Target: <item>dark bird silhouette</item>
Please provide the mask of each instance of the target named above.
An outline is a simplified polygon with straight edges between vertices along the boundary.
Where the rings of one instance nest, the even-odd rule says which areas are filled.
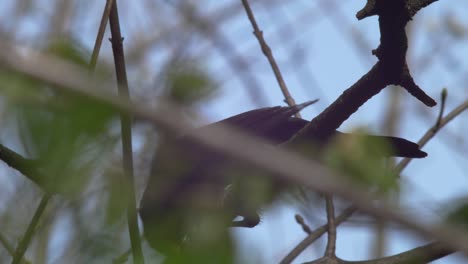
[[[140,209],[140,215],[143,222],[145,237],[151,246],[167,256],[176,256],[181,254],[183,241],[191,238],[187,226],[196,225],[194,214],[200,212],[220,216],[227,226],[255,227],[260,221],[256,208],[252,208],[246,205],[237,206],[240,194],[226,195],[226,186],[232,186],[235,178],[229,177],[240,164],[233,162],[221,153],[203,147],[188,141],[183,135],[175,138],[164,138],[155,155],[148,184],[142,199]],[[251,135],[264,139],[275,145],[281,144],[287,141],[309,122],[292,116],[313,102],[308,102],[292,107],[273,107],[257,109],[240,114],[200,128],[201,130],[221,124],[231,126]],[[417,144],[401,138],[369,135],[365,138],[383,140],[388,142],[392,149],[391,156],[415,158],[421,158],[427,155]],[[332,135],[318,137],[311,134],[305,135],[303,140],[322,148],[335,137],[345,137],[349,135],[337,131]],[[242,220],[233,221],[234,216],[243,216]],[[218,215],[221,210],[228,213]]]

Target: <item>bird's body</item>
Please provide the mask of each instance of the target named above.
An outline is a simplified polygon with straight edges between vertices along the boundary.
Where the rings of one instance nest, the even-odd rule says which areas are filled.
[[[225,219],[228,225],[252,227],[258,223],[259,219],[257,213],[237,208],[225,208],[232,207],[237,197],[226,199],[225,194],[226,186],[233,183],[232,173],[228,173],[238,164],[233,162],[221,153],[210,150],[190,142],[182,136],[174,139],[169,139],[159,147],[154,160],[149,181],[141,202],[140,213],[144,226],[146,237],[152,247],[166,254],[173,255],[178,249],[179,243],[187,234],[186,226],[193,224],[187,218],[195,211],[205,211],[209,213],[226,210],[230,210]],[[253,136],[259,137],[276,146],[287,141],[309,122],[292,116],[311,103],[306,103],[295,107],[274,107],[258,109],[243,113],[200,128],[202,130],[221,124],[233,127]],[[418,145],[405,139],[393,137],[369,136],[370,138],[387,140],[393,151],[392,156],[417,158],[426,157],[426,153],[420,150]],[[346,134],[336,131],[332,136],[318,139],[312,135],[306,135],[305,140],[322,148],[332,138],[336,136],[346,137]],[[235,215],[245,216],[243,221],[230,222]]]

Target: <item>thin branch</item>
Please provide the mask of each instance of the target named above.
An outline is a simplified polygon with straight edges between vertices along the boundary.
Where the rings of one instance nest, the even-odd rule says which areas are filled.
[[[439,259],[448,255],[452,254],[454,251],[445,247],[439,242],[433,242],[426,245],[419,247],[391,256],[380,258],[362,261],[348,261],[340,259],[336,259],[333,263],[338,264],[391,264],[414,263],[427,263]],[[320,259],[310,262],[303,263],[306,264],[314,264],[323,263],[322,260],[324,259]]]
[[[373,257],[381,257],[385,255],[385,251],[387,243],[387,238],[385,233],[386,229],[386,223],[384,219],[378,218],[376,219],[375,220],[375,229],[374,227],[375,233],[375,237],[373,241],[372,251]]]
[[[95,43],[93,51],[90,62],[90,68],[92,72],[95,69],[100,50],[105,32],[110,13],[114,0],[107,0],[106,3],[101,20],[97,36],[96,37]]]
[[[8,242],[7,238],[0,234],[0,243],[6,250],[11,256],[14,256],[15,252],[15,250],[13,246]],[[23,264],[28,264],[32,263],[30,261],[23,258],[24,259],[20,262]]]
[[[436,127],[440,127],[440,123],[444,113],[445,109],[446,100],[447,96],[447,90],[448,89],[444,88],[441,93],[441,104],[439,114],[436,121],[435,126]]]
[[[113,260],[112,264],[122,264],[127,262],[128,260],[128,258],[132,252],[132,250],[130,249],[126,251]]]
[[[44,189],[43,183],[42,181],[45,177],[38,171],[36,166],[36,162],[30,159],[27,159],[22,156],[14,151],[8,148],[1,144],[0,145],[0,160],[4,161],[7,165],[15,169],[32,181],[40,187]]]
[[[48,194],[44,194],[36,210],[30,223],[27,228],[25,233],[20,241],[13,257],[12,264],[17,264],[21,263],[23,257],[32,239],[39,222],[40,218],[43,214],[50,199],[52,195]]]
[[[271,49],[264,39],[263,35],[263,31],[260,30],[258,26],[254,15],[249,4],[248,0],[242,0],[243,5],[245,10],[254,30],[253,33],[256,37],[260,45],[261,49],[263,53],[267,58],[270,64],[278,83],[288,105],[291,106],[297,105],[290,93],[274,57]],[[301,117],[299,112],[294,115],[299,118]]]
[[[331,195],[326,195],[325,199],[326,203],[327,221],[327,229],[328,237],[326,249],[325,253],[325,257],[334,258],[336,257],[335,253],[336,247],[336,242],[337,236],[335,218],[335,211],[333,201],[333,199]]]
[[[312,231],[309,226],[305,223],[304,219],[301,215],[297,214],[296,213],[295,218],[296,222],[300,225],[305,233],[309,235],[313,232]]]
[[[438,118],[438,120],[434,126],[430,128],[418,142],[418,144],[421,148],[431,139],[436,135],[438,131],[446,125],[452,120],[463,112],[468,109],[468,100],[465,100],[465,101],[449,113],[443,118],[442,119]],[[395,169],[397,173],[401,173],[401,172],[411,161],[411,159],[407,158],[405,158],[397,165]]]
[[[295,184],[308,187],[315,191],[326,194],[332,194],[352,202],[361,211],[376,217],[382,217],[399,224],[420,235],[438,240],[446,246],[468,254],[468,237],[459,228],[443,224],[430,225],[412,217],[401,208],[396,208],[387,202],[385,198],[376,194],[369,194],[366,190],[352,182],[346,177],[339,177],[333,172],[316,161],[303,157],[290,151],[272,146],[259,139],[243,134],[232,128],[227,128],[223,126],[217,126],[201,131],[191,129],[193,120],[188,121],[183,113],[175,106],[168,102],[160,101],[157,109],[148,108],[140,104],[132,104],[124,98],[114,96],[101,90],[110,86],[101,82],[85,73],[77,67],[58,59],[54,59],[31,51],[27,52],[27,57],[19,55],[14,48],[0,44],[0,63],[5,67],[22,73],[51,84],[51,88],[72,96],[82,96],[101,103],[118,111],[131,114],[140,120],[149,122],[171,133],[181,133],[181,131],[191,131],[184,135],[187,139],[201,146],[217,151],[234,159],[266,170],[270,172],[269,176]],[[379,206],[375,206],[374,200],[382,201]]]
[[[44,184],[43,180],[45,178],[41,172],[37,169],[37,163],[33,160],[25,158],[19,154],[1,144],[0,145],[0,159],[12,168],[18,171],[45,191],[47,191],[47,188],[44,188]],[[16,252],[14,250],[3,236],[0,236],[1,243],[14,258],[20,258],[15,261],[19,261],[22,263],[30,263],[30,261],[26,260],[22,257],[28,246],[32,237],[34,231],[33,227],[35,227],[40,217],[44,210],[50,195],[45,195],[42,200],[22,240],[20,243]]]
[[[128,194],[127,201],[127,214],[129,233],[131,242],[133,259],[134,263],[140,264],[145,262],[144,261],[141,245],[140,233],[138,226],[138,219],[136,207],[135,188],[134,177],[132,142],[132,132],[131,130],[132,118],[129,112],[121,112],[121,130],[124,174],[126,175],[126,186]],[[112,46],[114,57],[119,96],[129,101],[129,92],[125,64],[123,45],[122,46],[123,39],[120,32],[120,26],[116,1],[112,6],[109,18],[112,37]]]
[[[9,243],[6,237],[1,234],[0,235],[0,242],[2,245],[6,250],[9,254],[13,256],[15,251],[14,247]]]
[[[326,233],[328,228],[328,223],[318,228],[312,232],[303,240],[281,260],[280,264],[288,264],[292,262],[298,255],[319,238],[325,233]],[[356,211],[356,207],[349,207],[342,212],[335,220],[335,224],[338,225],[345,221]]]

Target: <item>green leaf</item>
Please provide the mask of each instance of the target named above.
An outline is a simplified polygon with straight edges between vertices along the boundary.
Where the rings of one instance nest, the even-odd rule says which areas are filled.
[[[17,113],[21,132],[26,140],[27,147],[38,160],[42,173],[48,179],[44,179],[40,182],[48,191],[70,194],[77,194],[83,189],[91,175],[91,169],[98,164],[101,156],[115,140],[107,134],[115,117],[115,113],[107,107],[84,98],[52,96],[47,102],[42,104],[15,104],[11,109]]]

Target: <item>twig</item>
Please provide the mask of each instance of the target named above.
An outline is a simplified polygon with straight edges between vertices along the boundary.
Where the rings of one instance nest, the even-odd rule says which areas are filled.
[[[385,231],[386,231],[386,224],[385,220],[381,218],[377,218],[376,220],[375,218],[375,236],[372,248],[372,251],[373,257],[380,257],[384,256],[387,243],[387,239]]]
[[[21,262],[24,255],[29,245],[32,240],[34,233],[39,222],[40,218],[43,214],[48,203],[52,195],[46,193],[42,198],[39,205],[36,210],[30,223],[27,228],[25,233],[23,237],[19,243],[13,256],[12,264],[18,264]]]
[[[468,100],[465,100],[464,102],[449,113],[443,118],[438,118],[438,120],[434,126],[430,128],[418,142],[418,144],[421,148],[431,139],[436,135],[438,131],[446,125],[453,119],[464,111],[468,109]],[[405,158],[396,166],[395,170],[397,173],[401,173],[401,172],[411,161],[411,159],[407,158]],[[441,112],[439,113],[442,113],[442,109]]]
[[[43,182],[42,182],[45,177],[37,170],[35,162],[33,160],[24,158],[24,157],[12,150],[4,146],[5,145],[0,144],[0,160],[4,161],[7,165],[15,169],[21,173],[30,180],[32,181],[40,187],[44,189]]]
[[[440,127],[440,123],[443,116],[445,110],[445,106],[447,95],[447,89],[445,88],[444,87],[441,93],[441,104],[439,114],[435,124],[435,127]]]
[[[19,154],[1,144],[0,145],[0,159],[12,168],[18,171],[46,192],[49,191],[44,186],[43,180],[47,178],[37,169],[37,163],[33,160],[25,158]],[[15,259],[15,255],[20,260],[12,260],[22,263],[30,263],[30,261],[24,259],[23,255],[27,248],[34,233],[34,229],[47,204],[47,203],[50,198],[51,194],[46,194],[42,199],[40,204],[25,234],[16,251],[11,247],[7,240],[2,236],[0,236],[1,243]]]
[[[128,259],[128,258],[132,252],[132,251],[133,250],[129,249],[123,253],[116,258],[114,259],[112,263],[115,264],[119,264],[126,263]]]
[[[309,234],[306,238],[296,245],[294,249],[289,252],[281,261],[280,264],[288,264],[292,262],[298,255],[310,245],[314,242],[326,232],[328,228],[328,224],[325,224],[315,230]],[[335,224],[338,225],[345,221],[356,211],[356,207],[349,207],[342,212],[335,220]]]
[[[14,256],[15,252],[15,250],[13,246],[8,242],[7,238],[0,234],[0,244],[4,245],[3,246],[11,256]],[[30,261],[23,258],[24,259],[20,262],[23,264],[28,264],[32,263]]]
[[[14,251],[15,251],[13,247],[8,241],[6,237],[4,237],[1,233],[0,236],[0,242],[7,251],[7,252],[13,256],[14,255]]]
[[[391,264],[414,263],[427,263],[441,258],[453,253],[454,251],[445,247],[439,242],[433,242],[420,247],[419,247],[394,255],[386,257],[368,260],[362,261],[348,261],[340,259],[334,259],[333,262],[335,264]],[[323,258],[321,259],[304,263],[305,264],[315,264],[322,263]]]
[[[331,195],[326,195],[325,199],[326,203],[327,221],[327,229],[328,237],[326,249],[325,253],[325,257],[334,258],[335,258],[336,242],[337,235],[336,233],[335,212],[333,201],[333,199]]]
[[[338,177],[336,174],[314,160],[308,159],[284,149],[278,149],[258,139],[243,134],[234,129],[221,126],[210,127],[202,132],[191,129],[193,120],[188,121],[185,116],[176,106],[164,101],[158,102],[158,109],[153,109],[139,105],[133,104],[121,97],[117,97],[103,91],[108,85],[99,81],[85,73],[77,67],[58,59],[53,59],[30,51],[27,58],[20,55],[10,46],[0,45],[0,63],[5,67],[22,73],[50,84],[52,89],[56,89],[70,96],[82,96],[103,104],[120,112],[128,113],[141,120],[149,122],[171,133],[179,133],[183,131],[191,131],[185,135],[187,139],[202,146],[224,154],[233,159],[253,165],[271,172],[270,176],[284,181],[309,187],[313,190],[326,194],[332,194],[350,201],[360,210],[375,217],[382,217],[406,227],[418,234],[438,240],[446,246],[468,254],[468,237],[458,228],[442,224],[430,225],[410,217],[400,208],[396,208],[388,203],[386,199],[376,194],[370,194],[345,177]],[[374,204],[375,200],[381,200],[379,207]]]
[[[90,67],[91,71],[94,71],[95,67],[96,67],[97,61],[102,43],[107,23],[114,0],[107,0],[106,3],[101,20],[97,36],[96,37],[95,43],[93,51],[90,62]]]
[[[296,222],[300,225],[305,233],[309,235],[313,232],[312,231],[309,226],[305,223],[304,219],[301,215],[297,214],[296,213],[295,218]]]
[[[140,234],[138,224],[136,205],[133,162],[132,153],[132,133],[131,128],[132,118],[128,112],[121,112],[121,125],[123,162],[124,172],[126,176],[126,185],[128,194],[127,201],[127,214],[129,233],[131,242],[133,259],[134,263],[140,264],[144,263],[143,253],[142,252]],[[125,64],[124,53],[122,44],[123,40],[120,31],[120,26],[116,1],[112,6],[109,18],[112,38],[112,46],[114,57],[119,96],[128,100],[129,100],[129,92]]]
[[[10,149],[1,144],[0,145],[0,159],[13,169],[15,169],[43,189],[45,189],[42,184],[42,180],[44,177],[37,169],[34,161],[29,159],[24,158],[24,157]],[[11,255],[14,256],[15,252],[14,248],[8,243],[7,239],[0,234],[0,242]],[[30,263],[30,261],[23,259],[20,263]]]
[[[288,105],[291,106],[297,105],[295,101],[291,95],[285,82],[283,78],[280,70],[273,55],[272,50],[266,42],[263,36],[263,31],[260,30],[258,26],[254,15],[249,4],[248,0],[242,0],[243,5],[245,10],[254,30],[253,33],[256,37],[260,45],[261,49],[263,53],[267,58],[270,64],[278,83]],[[299,118],[301,117],[299,112],[294,115]]]

